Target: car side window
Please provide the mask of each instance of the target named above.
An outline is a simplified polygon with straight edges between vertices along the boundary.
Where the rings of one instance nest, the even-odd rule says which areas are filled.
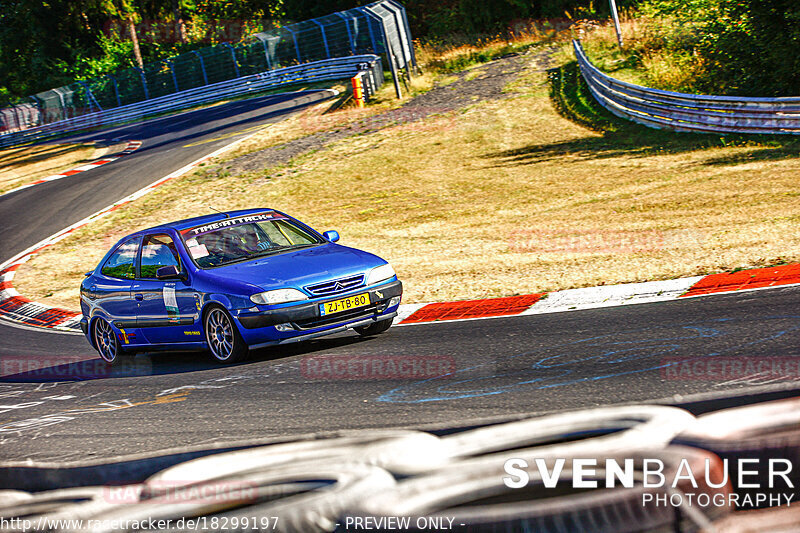
[[[112,254],[106,261],[101,270],[102,274],[111,277],[125,279],[135,279],[135,263],[139,245],[141,239],[137,236],[123,242]]]
[[[144,238],[141,255],[140,272],[140,277],[147,279],[156,279],[156,273],[158,269],[167,266],[174,266],[180,271],[181,265],[178,253],[173,239],[167,235],[159,234],[157,235],[149,235]]]

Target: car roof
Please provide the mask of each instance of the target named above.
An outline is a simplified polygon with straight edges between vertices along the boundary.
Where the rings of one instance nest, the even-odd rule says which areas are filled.
[[[136,235],[146,233],[150,233],[154,231],[171,229],[179,232],[182,230],[235,217],[266,212],[278,212],[270,208],[257,208],[255,209],[249,209],[210,214],[181,220],[163,224],[135,232],[130,235]]]

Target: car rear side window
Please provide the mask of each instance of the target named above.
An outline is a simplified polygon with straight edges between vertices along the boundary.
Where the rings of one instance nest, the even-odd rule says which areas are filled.
[[[118,247],[106,261],[101,270],[102,274],[111,277],[125,279],[135,279],[135,264],[139,243],[141,239],[137,236],[127,240]]]
[[[173,239],[167,235],[160,234],[158,235],[149,235],[144,238],[142,249],[140,269],[140,278],[156,279],[157,269],[167,266],[175,266],[179,272],[181,269],[180,260]]]

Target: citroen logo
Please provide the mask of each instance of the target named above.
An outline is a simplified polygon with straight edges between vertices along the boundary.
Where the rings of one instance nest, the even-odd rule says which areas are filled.
[[[338,281],[335,283],[334,290],[338,291],[343,289],[343,287]]]

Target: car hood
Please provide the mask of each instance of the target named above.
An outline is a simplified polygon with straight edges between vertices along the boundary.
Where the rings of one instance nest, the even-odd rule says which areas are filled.
[[[206,271],[210,276],[233,280],[257,286],[265,290],[290,287],[301,289],[305,286],[312,284],[368,272],[372,268],[382,265],[386,262],[374,254],[343,246],[330,243],[318,246],[292,251],[216,268]]]

